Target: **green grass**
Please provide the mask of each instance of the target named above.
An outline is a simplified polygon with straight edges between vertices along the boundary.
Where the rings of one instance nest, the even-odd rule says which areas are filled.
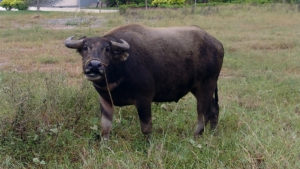
[[[192,13],[190,8],[185,8],[173,10],[169,9],[134,10],[128,9],[124,15],[114,14],[82,14],[41,12],[37,19],[35,12],[0,12],[0,162],[0,168],[200,168],[299,168],[300,142],[300,65],[300,40],[298,36],[300,32],[300,13],[296,11],[298,6],[274,4],[256,6],[240,4],[210,7],[199,7]],[[153,104],[153,131],[151,139],[147,142],[140,131],[138,116],[134,106],[116,107],[111,138],[109,142],[100,142],[99,137],[100,132],[98,96],[90,83],[82,76],[81,59],[77,53],[64,47],[63,42],[65,38],[72,35],[81,36],[100,36],[114,27],[129,23],[139,23],[151,26],[171,26],[198,25],[222,41],[225,47],[225,55],[223,67],[219,81],[220,111],[219,125],[215,131],[206,130],[200,138],[194,139],[193,132],[196,121],[196,110],[195,99],[189,94],[176,103]],[[75,25],[73,29],[60,29],[44,23],[48,20],[65,18],[92,17],[103,18],[102,26],[98,27]]]
[[[52,58],[52,57],[47,56],[45,57],[41,57],[39,58],[39,62],[43,64],[55,64],[59,62],[56,58]]]

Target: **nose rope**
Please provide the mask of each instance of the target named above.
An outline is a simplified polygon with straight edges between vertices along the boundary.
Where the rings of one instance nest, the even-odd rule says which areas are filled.
[[[107,90],[109,94],[110,100],[112,105],[112,109],[114,109],[114,103],[112,97],[111,92],[109,88],[108,83],[106,72],[104,69],[104,74],[106,85]]]
[[[104,74],[106,86],[110,99],[112,106],[113,109],[114,107],[114,103],[112,97],[111,92],[109,88],[107,77],[107,75],[105,69],[104,70]],[[97,58],[91,58],[93,59],[88,59],[85,64],[85,68],[89,62],[93,60],[96,60],[100,62],[100,64],[104,66],[105,67],[106,67],[109,65],[105,63],[101,60]]]

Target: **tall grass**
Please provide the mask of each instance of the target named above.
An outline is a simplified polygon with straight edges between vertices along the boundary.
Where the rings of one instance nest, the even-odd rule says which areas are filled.
[[[40,13],[40,17],[36,18],[35,12],[0,12],[0,136],[0,168],[295,168],[299,167],[300,137],[300,95],[299,65],[300,41],[298,37],[300,28],[300,14],[293,5],[270,4],[261,6],[243,5],[232,5],[196,8],[193,14],[190,8],[171,10],[166,9],[140,10],[128,10],[124,15],[112,14],[99,15],[91,14]],[[196,104],[192,95],[187,95],[177,103],[152,104],[154,129],[151,139],[147,142],[140,131],[137,113],[134,107],[130,106],[116,108],[111,139],[109,142],[100,142],[99,108],[98,95],[81,73],[81,60],[79,55],[64,47],[62,42],[65,38],[74,34],[78,36],[99,36],[114,27],[125,23],[139,23],[151,26],[169,26],[198,25],[222,41],[226,51],[224,63],[219,82],[221,112],[218,126],[215,132],[206,130],[200,138],[195,139],[192,134],[196,119]],[[58,29],[43,23],[50,19],[79,18],[98,17],[104,19],[102,24],[98,29],[91,26],[75,25],[73,29]],[[23,28],[17,28],[20,23]]]

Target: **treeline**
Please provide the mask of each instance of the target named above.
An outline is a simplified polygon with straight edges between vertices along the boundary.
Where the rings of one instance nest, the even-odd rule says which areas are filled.
[[[231,3],[254,3],[258,4],[271,3],[296,3],[300,4],[300,0],[100,0],[108,7],[118,7],[122,8],[133,7],[145,7],[146,5],[150,7],[181,7],[185,5],[191,5],[196,3],[201,5],[202,4],[210,4]],[[41,4],[45,4],[50,5],[60,0],[3,0],[0,2],[0,6],[1,6],[7,9],[5,10],[10,10],[14,8],[21,10],[25,10],[27,9],[29,5],[37,5],[37,3]]]
[[[123,5],[140,7],[145,6],[146,2],[148,6],[152,6],[154,7],[158,6],[173,5],[173,6],[195,4],[195,0],[103,0],[101,1],[107,4],[107,6],[111,7]],[[258,4],[271,3],[300,3],[300,0],[196,0],[197,5],[198,4],[205,3],[219,4],[217,3],[254,3]]]

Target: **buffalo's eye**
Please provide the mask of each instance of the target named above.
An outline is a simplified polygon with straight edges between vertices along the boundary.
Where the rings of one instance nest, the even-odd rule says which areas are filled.
[[[108,45],[106,48],[105,46],[105,51],[108,52],[110,52],[110,47]]]
[[[85,44],[82,49],[83,50],[88,50],[88,48]]]

